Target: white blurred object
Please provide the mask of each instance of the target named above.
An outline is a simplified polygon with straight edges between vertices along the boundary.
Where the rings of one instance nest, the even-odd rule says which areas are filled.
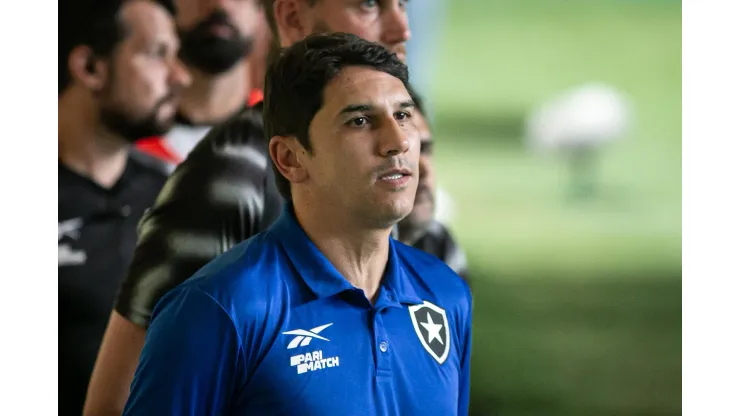
[[[612,86],[601,83],[591,83],[580,86],[568,91],[536,108],[528,119],[526,129],[526,138],[529,146],[540,151],[577,150],[587,150],[618,139],[625,135],[632,123],[632,106],[623,94]]]
[[[441,187],[438,185],[435,194],[435,211],[434,216],[436,220],[446,226],[449,226],[454,219],[456,214],[454,199]]]

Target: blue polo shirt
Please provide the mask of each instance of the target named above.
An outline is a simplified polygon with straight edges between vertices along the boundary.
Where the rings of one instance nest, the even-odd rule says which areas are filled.
[[[466,283],[437,258],[391,239],[388,265],[374,305],[339,273],[309,239],[296,220],[290,204],[272,227],[240,244],[205,266],[193,277],[170,292],[156,305],[124,415],[421,415],[468,415],[471,338],[471,293]]]

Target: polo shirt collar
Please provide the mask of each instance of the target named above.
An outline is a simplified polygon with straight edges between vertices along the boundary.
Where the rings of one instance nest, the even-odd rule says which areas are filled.
[[[298,273],[315,295],[320,298],[332,296],[344,291],[356,289],[347,279],[343,277],[309,238],[296,219],[292,203],[286,202],[283,212],[271,229],[276,234],[288,257],[296,268]],[[388,264],[381,286],[381,293],[384,289],[388,296],[387,301],[398,307],[399,303],[410,304],[418,304],[422,302],[411,284],[407,273],[402,266],[396,247],[397,241],[390,239]]]

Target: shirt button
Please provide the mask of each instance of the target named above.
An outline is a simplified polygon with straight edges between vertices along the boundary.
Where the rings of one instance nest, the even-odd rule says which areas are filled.
[[[385,353],[388,349],[388,345],[386,341],[382,341],[379,346],[380,350],[380,351]]]
[[[124,217],[128,217],[131,213],[131,207],[128,205],[124,205],[120,210],[120,214]]]

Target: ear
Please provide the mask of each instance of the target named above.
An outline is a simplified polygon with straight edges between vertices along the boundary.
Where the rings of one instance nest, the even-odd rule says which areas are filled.
[[[308,35],[311,26],[307,19],[309,6],[305,0],[275,0],[273,6],[274,15],[278,31],[277,35],[282,47],[287,47],[301,40]]]
[[[305,151],[295,137],[275,136],[270,139],[269,148],[270,156],[278,170],[284,177],[292,183],[301,183],[309,179],[308,171],[302,161]]]
[[[78,46],[73,49],[70,54],[68,60],[68,65],[71,77],[76,82],[88,89],[96,92],[102,90],[107,81],[108,67],[106,62],[96,57],[92,50],[86,46]]]

